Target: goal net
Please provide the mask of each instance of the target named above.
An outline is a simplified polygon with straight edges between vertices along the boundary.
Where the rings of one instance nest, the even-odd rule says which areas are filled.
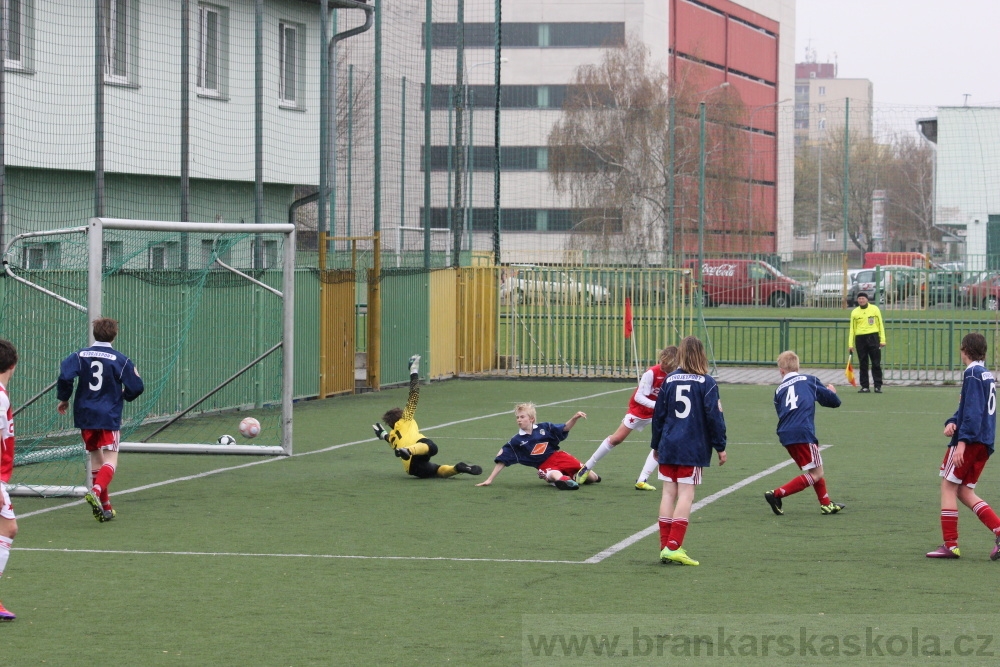
[[[71,415],[58,415],[55,383],[62,358],[91,342],[90,322],[103,315],[118,320],[121,329],[113,346],[133,360],[145,383],[144,394],[124,408],[121,431],[121,451],[209,453],[279,455],[292,453],[292,363],[295,246],[293,225],[155,222],[94,218],[88,226],[18,235],[6,246],[0,328],[19,350],[19,365],[9,388],[14,406],[17,440],[12,493],[24,495],[82,495],[86,490],[86,456]],[[238,428],[243,417],[255,417],[261,424],[259,436],[244,438]]]

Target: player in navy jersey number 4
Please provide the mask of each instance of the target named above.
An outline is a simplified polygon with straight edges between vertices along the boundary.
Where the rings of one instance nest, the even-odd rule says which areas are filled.
[[[657,398],[652,418],[651,447],[656,449],[659,466],[659,478],[663,483],[659,514],[660,562],[697,566],[699,562],[689,557],[682,545],[687,529],[696,486],[701,483],[702,469],[711,465],[711,450],[717,450],[719,465],[726,463],[726,427],[717,383],[708,373],[707,358],[701,340],[690,336],[683,339],[678,347],[678,369],[666,377]]]
[[[990,556],[990,560],[1000,560],[1000,519],[990,506],[973,492],[982,471],[993,452],[996,432],[996,382],[993,374],[984,365],[987,349],[987,340],[982,334],[973,332],[963,338],[960,348],[961,359],[966,365],[958,409],[945,423],[944,435],[951,439],[940,467],[941,485],[941,522],[944,544],[925,555],[930,558],[956,559],[960,557],[958,545],[958,501],[970,508],[995,536],[995,545]]]
[[[121,417],[124,401],[133,401],[144,391],[144,385],[133,362],[126,356],[111,346],[118,333],[118,321],[108,318],[100,318],[93,321],[94,344],[71,354],[62,361],[57,385],[58,413],[67,414],[70,398],[74,392],[74,382],[78,379],[73,406],[74,425],[80,429],[86,450],[90,453],[92,489],[84,496],[97,521],[104,522],[112,520],[117,514],[111,505],[108,490],[116,470],[120,437]]]
[[[777,434],[781,443],[803,473],[777,489],[766,491],[764,495],[773,512],[778,515],[783,515],[782,499],[810,487],[814,488],[823,514],[836,514],[846,506],[831,501],[827,491],[822,460],[814,424],[816,402],[825,407],[836,408],[842,404],[833,384],[823,385],[818,377],[799,373],[799,359],[795,351],[785,351],[778,356],[777,364],[783,380],[775,392],[774,405],[778,418]]]
[[[574,478],[582,466],[581,461],[559,448],[559,443],[563,441],[578,420],[587,416],[584,412],[576,412],[565,424],[554,424],[546,422],[536,423],[536,406],[532,403],[523,403],[515,406],[515,418],[520,431],[504,445],[495,458],[495,467],[486,480],[475,486],[488,486],[505,467],[519,463],[536,469],[539,478],[562,490],[576,490],[580,485]],[[585,476],[583,483],[600,483],[600,477],[592,471]]]

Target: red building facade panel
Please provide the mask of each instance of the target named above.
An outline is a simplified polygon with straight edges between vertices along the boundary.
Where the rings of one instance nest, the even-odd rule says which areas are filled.
[[[714,253],[767,253],[776,251],[777,217],[777,128],[779,23],[728,0],[668,0],[670,4],[670,74],[673,80],[695,90],[705,90],[724,82],[729,82],[729,89],[708,96],[706,103],[711,104],[738,97],[743,105],[746,160],[738,159],[738,183],[722,185],[710,178],[706,183],[705,250]],[[697,241],[695,213],[698,199],[697,185],[683,178],[683,214],[685,230],[682,246],[684,252],[696,251]],[[725,188],[713,193],[712,188]]]

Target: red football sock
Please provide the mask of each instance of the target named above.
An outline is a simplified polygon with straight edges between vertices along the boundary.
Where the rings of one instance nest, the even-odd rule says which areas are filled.
[[[821,505],[830,505],[831,500],[827,492],[825,479],[822,478],[814,483],[814,489]]]
[[[775,497],[783,497],[797,493],[812,485],[813,481],[812,476],[807,473],[795,478],[784,485],[774,490]]]
[[[997,515],[985,501],[981,501],[972,508],[982,523],[995,533],[999,534],[1000,526],[1000,519]]]
[[[941,520],[943,539],[947,548],[956,547],[958,543],[958,513],[957,509],[943,509],[941,512]]]
[[[688,519],[684,518],[674,518],[671,525],[669,534],[666,545],[670,550],[676,550],[680,548],[683,542],[688,524]]]
[[[672,521],[673,521],[671,517],[659,517],[659,522],[660,546],[661,550],[666,547],[671,528]]]
[[[99,487],[101,492],[102,498],[111,482],[115,473],[115,467],[109,463],[105,463],[98,472],[94,484],[94,488]]]

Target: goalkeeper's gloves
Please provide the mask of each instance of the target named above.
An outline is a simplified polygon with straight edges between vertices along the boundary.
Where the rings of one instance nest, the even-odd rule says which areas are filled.
[[[383,427],[380,423],[377,423],[372,426],[376,436],[378,439],[387,441],[389,440],[387,431]]]

